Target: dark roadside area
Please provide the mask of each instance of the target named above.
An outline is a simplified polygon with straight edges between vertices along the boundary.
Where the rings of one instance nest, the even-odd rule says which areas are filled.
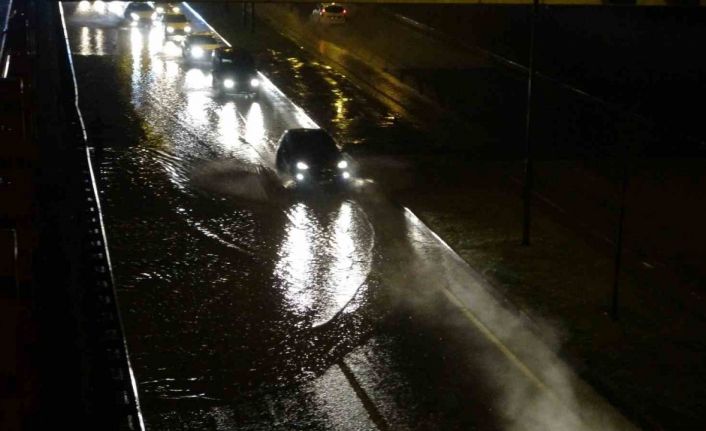
[[[461,88],[478,89],[476,101],[468,105],[477,111],[475,116],[442,115],[451,108],[418,82],[423,74],[434,77],[436,63],[429,60],[428,48],[419,46],[423,55],[395,50],[395,45],[381,43],[382,34],[334,28],[313,28],[295,10],[275,5],[257,5],[258,16],[274,24],[268,27],[257,21],[254,39],[233,27],[241,20],[240,8],[234,5],[227,14],[217,5],[198,5],[200,12],[232,41],[265,51],[273,40],[286,45],[272,30],[285,32],[293,40],[291,61],[326,61],[383,102],[402,107],[399,117],[427,115],[425,132],[416,143],[386,141],[383,133],[361,145],[349,141],[346,149],[365,161],[387,156],[407,167],[404,173],[368,162],[369,175],[387,187],[389,193],[420,216],[472,266],[484,274],[515,306],[529,315],[549,342],[559,341],[561,353],[588,382],[647,429],[700,429],[704,419],[703,365],[705,349],[700,335],[706,327],[703,316],[701,250],[698,240],[703,209],[694,203],[702,186],[698,177],[704,160],[678,157],[699,152],[698,145],[684,144],[689,149],[667,158],[657,157],[665,138],[630,115],[620,115],[547,87],[538,114],[541,134],[552,138],[540,142],[532,247],[520,247],[521,209],[518,181],[522,179],[523,111],[524,87],[515,72],[497,69],[484,59],[444,58],[448,73],[462,73],[464,67],[478,74]],[[608,316],[613,270],[613,239],[617,219],[621,175],[626,154],[630,156],[630,182],[627,196],[625,265],[621,276],[620,321],[613,322]],[[317,102],[317,96],[300,91],[288,92],[286,82],[270,77],[323,127],[345,136],[345,131],[330,107]],[[384,22],[385,35],[402,46],[405,36],[433,46],[440,43],[391,20]],[[383,95],[363,82],[375,76],[397,93]],[[366,30],[381,24],[368,16],[360,22]],[[350,20],[351,27],[363,12],[359,8]],[[361,63],[373,66],[365,70],[357,70]],[[386,133],[395,135],[393,126]]]

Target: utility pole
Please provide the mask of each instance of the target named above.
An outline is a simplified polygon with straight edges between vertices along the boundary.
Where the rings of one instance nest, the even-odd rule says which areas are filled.
[[[255,3],[253,2],[251,2],[250,17],[250,22],[251,28],[250,26],[251,33],[254,32],[255,28]]]
[[[531,201],[533,186],[533,165],[532,142],[532,129],[531,125],[532,117],[533,98],[532,87],[535,73],[534,66],[535,36],[539,0],[533,0],[530,35],[529,65],[527,93],[526,122],[526,143],[525,166],[525,174],[523,192],[523,226],[522,245],[530,245],[531,212]]]
[[[623,165],[620,201],[620,206],[616,234],[614,264],[614,274],[611,306],[610,315],[613,320],[618,320],[619,316],[619,284],[622,260],[623,246],[623,235],[626,206],[626,197],[629,178],[630,150],[627,140],[622,148],[624,152],[622,161]]]

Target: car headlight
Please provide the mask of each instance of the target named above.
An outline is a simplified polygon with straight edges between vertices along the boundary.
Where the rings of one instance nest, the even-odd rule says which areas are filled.
[[[349,179],[350,177],[350,173],[346,171],[345,170],[342,174],[342,178],[345,179]]]
[[[230,79],[225,79],[223,82],[223,86],[227,89],[232,89],[235,85],[235,84],[234,80]]]
[[[192,29],[191,27],[187,25],[186,27],[185,25],[184,31],[188,33],[189,31],[190,33]]]
[[[251,79],[250,83],[251,87],[259,87],[260,83],[258,79],[254,78],[255,79]]]
[[[105,13],[106,9],[106,4],[101,0],[96,0],[93,4],[93,10],[99,13]]]
[[[309,168],[309,167],[306,163],[302,162],[297,162],[296,164],[296,168],[299,170],[308,170]]]
[[[133,12],[133,13],[130,14],[131,18],[135,21],[138,21],[139,19],[139,15]]]
[[[180,8],[176,6],[175,5],[172,9],[173,14],[174,13],[178,13],[180,12]]]
[[[346,169],[348,166],[348,164],[346,160],[341,160],[337,165],[338,168],[341,169]]]
[[[174,28],[172,26],[168,26],[166,29],[168,34],[169,32],[170,34],[174,32]]]
[[[200,47],[193,47],[191,51],[191,56],[194,58],[202,58],[204,55],[204,50]]]
[[[159,5],[156,9],[157,12],[161,14],[164,13],[164,8],[160,6]]]
[[[90,10],[91,9],[91,5],[89,1],[85,0],[83,0],[79,2],[78,9],[81,12],[86,12]]]
[[[301,173],[297,173],[295,176],[295,177],[297,180],[302,181],[304,179],[304,175]]]

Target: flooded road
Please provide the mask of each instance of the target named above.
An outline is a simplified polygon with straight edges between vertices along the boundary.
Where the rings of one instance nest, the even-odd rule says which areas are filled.
[[[116,14],[81,11],[77,4],[65,4],[82,108],[98,162],[110,242],[123,316],[147,427],[152,430],[271,429],[341,430],[414,429],[580,429],[580,422],[567,406],[546,395],[543,381],[523,367],[478,325],[469,325],[468,311],[453,301],[455,287],[478,283],[453,253],[408,211],[395,205],[378,190],[371,165],[362,165],[348,192],[299,193],[287,188],[274,169],[276,141],[285,129],[318,126],[263,75],[263,94],[256,99],[218,97],[212,89],[209,70],[184,66],[178,46],[165,40],[162,26],[129,26]],[[291,79],[304,88],[312,82],[327,82],[338,91],[321,95],[324,106],[339,104],[345,138],[368,131],[415,143],[422,139],[411,126],[386,124],[395,114],[356,98],[358,94],[325,68],[304,57],[270,51],[270,67],[281,65],[281,74],[308,67],[307,79],[293,74]],[[496,318],[492,298],[477,295],[471,300]],[[191,16],[197,31],[207,30],[206,24]]]

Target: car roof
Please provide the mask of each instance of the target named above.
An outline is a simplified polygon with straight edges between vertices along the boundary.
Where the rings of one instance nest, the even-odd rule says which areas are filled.
[[[254,62],[254,56],[248,51],[240,48],[224,47],[218,47],[214,52],[220,57],[233,59],[234,61],[238,61],[242,60],[250,62]]]
[[[213,34],[209,32],[202,32],[198,33],[194,33],[190,34],[187,36],[187,40],[191,41],[192,40],[197,40],[203,38],[210,38],[214,40],[215,42],[220,43],[220,41],[218,37],[217,37]]]
[[[180,22],[182,21],[182,17],[184,22],[188,22],[188,21],[187,17],[183,14],[179,13],[169,13],[164,15],[164,20],[174,19],[175,18],[179,18],[179,20],[181,20],[176,22]]]
[[[333,137],[323,129],[309,128],[290,129],[285,131],[282,138],[282,142],[289,151],[298,154],[322,152],[331,153],[338,153],[340,152]]]
[[[142,2],[132,2],[127,6],[132,9],[152,10],[154,9],[150,4]]]

